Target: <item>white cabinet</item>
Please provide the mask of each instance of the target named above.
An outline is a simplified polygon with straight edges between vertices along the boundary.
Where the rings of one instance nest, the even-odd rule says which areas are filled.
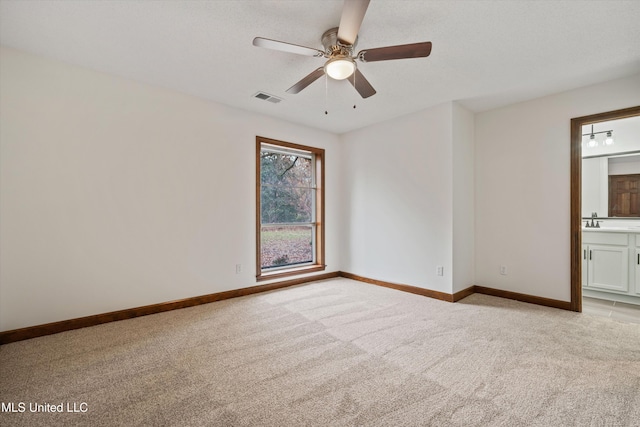
[[[592,288],[627,292],[629,288],[629,250],[627,246],[602,245],[588,245],[588,271],[587,286]]]
[[[582,276],[582,286],[584,287],[588,286],[588,268],[589,262],[588,264],[589,256],[589,245],[583,243],[582,248],[582,270],[581,268]]]
[[[640,249],[636,248],[635,251],[634,263],[635,279],[635,294],[640,295]],[[636,238],[637,240],[637,246],[640,242],[638,242],[638,238]]]
[[[616,232],[604,230],[592,231],[585,230],[582,234],[582,277],[583,295],[598,298],[606,299],[634,304],[640,304],[640,232]]]
[[[625,233],[588,232],[583,234],[582,261],[582,281],[583,287],[599,290],[621,292],[625,293],[629,291],[629,235]]]

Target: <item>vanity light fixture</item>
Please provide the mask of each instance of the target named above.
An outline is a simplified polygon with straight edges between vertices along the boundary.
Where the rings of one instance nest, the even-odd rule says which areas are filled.
[[[612,135],[612,130],[601,131],[599,132],[594,132],[593,127],[593,123],[591,126],[591,132],[586,134],[581,135],[584,136],[589,136],[588,146],[591,147],[597,147],[598,145],[598,141],[597,141],[595,136],[599,134],[606,133],[606,138],[604,142],[604,145],[612,145],[614,142]]]
[[[612,135],[612,131],[607,131],[606,135],[605,144],[608,145],[612,145],[614,142]]]

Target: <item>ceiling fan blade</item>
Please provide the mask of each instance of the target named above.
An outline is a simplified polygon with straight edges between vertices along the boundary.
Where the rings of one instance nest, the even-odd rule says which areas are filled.
[[[356,69],[353,75],[347,79],[354,87],[361,96],[363,98],[367,98],[375,94],[376,90],[372,86],[366,79],[362,73],[357,69]]]
[[[298,54],[307,56],[320,57],[324,56],[324,52],[317,49],[297,45],[280,41],[268,39],[260,37],[253,38],[253,45],[259,47],[282,51],[290,53]]]
[[[337,36],[338,40],[344,44],[351,45],[355,44],[356,39],[370,1],[371,0],[345,0],[344,3],[340,22]]]
[[[324,75],[324,67],[320,67],[315,70],[288,89],[287,88],[286,93],[297,94],[319,78]]]
[[[358,58],[365,62],[369,62],[389,60],[425,57],[429,56],[431,52],[432,44],[431,42],[421,42],[412,44],[400,45],[363,50],[358,53]]]

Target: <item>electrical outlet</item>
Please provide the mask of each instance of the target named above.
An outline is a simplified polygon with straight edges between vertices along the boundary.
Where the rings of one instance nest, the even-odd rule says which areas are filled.
[[[508,273],[507,267],[505,265],[501,265],[499,270],[501,275],[507,275]]]
[[[236,274],[240,274],[242,270],[242,268],[241,264],[236,264]]]
[[[437,266],[436,270],[436,274],[439,276],[443,276],[444,274],[444,267],[442,266]]]

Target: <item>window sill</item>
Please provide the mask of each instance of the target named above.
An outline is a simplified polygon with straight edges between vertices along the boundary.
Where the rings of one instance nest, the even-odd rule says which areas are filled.
[[[279,270],[271,272],[263,272],[256,277],[256,281],[261,281],[303,274],[320,271],[324,271],[326,269],[326,265],[320,265],[316,264],[302,267],[297,267],[289,269]]]

